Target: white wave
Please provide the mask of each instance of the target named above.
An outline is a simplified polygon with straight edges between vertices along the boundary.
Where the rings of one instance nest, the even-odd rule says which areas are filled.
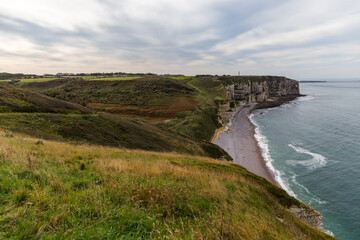
[[[283,110],[288,110],[288,108],[294,107],[292,106],[296,103],[290,102],[292,103],[288,103],[278,106],[280,107],[275,108],[275,109],[285,111]]]
[[[321,224],[320,228],[327,234],[333,237],[335,237],[334,233],[332,231],[328,230],[323,227],[323,224]]]
[[[275,179],[282,188],[290,195],[294,197],[298,197],[296,195],[285,182],[282,178],[284,174],[280,171],[276,169],[275,168],[272,163],[273,161],[270,154],[269,148],[267,142],[268,142],[266,137],[262,134],[259,127],[253,119],[254,115],[250,114],[249,118],[255,127],[255,139],[256,139],[261,150],[262,155],[265,161],[266,161],[266,165],[270,170],[270,171],[274,173]]]
[[[293,175],[291,177],[291,182],[295,185],[299,187],[305,191],[310,197],[309,205],[310,204],[311,206],[312,201],[316,201],[315,202],[322,205],[327,204],[327,202],[322,200],[313,194],[303,185],[297,182],[296,177],[298,176],[295,173],[291,172]]]
[[[299,102],[310,101],[315,99],[315,97],[311,95],[306,95],[308,96],[303,96],[296,99],[295,102]]]
[[[260,128],[257,124],[254,119],[254,115],[262,114],[266,114],[271,110],[278,109],[282,107],[288,108],[292,106],[294,102],[310,101],[316,98],[312,96],[305,96],[297,99],[292,102],[279,106],[281,107],[266,109],[258,110],[250,115],[249,118],[252,123],[255,127],[255,137],[261,150],[262,155],[266,162],[266,166],[274,173],[275,179],[284,190],[290,195],[296,198],[298,198],[296,194],[292,190],[289,185],[289,183],[283,180],[284,173],[276,169],[275,168],[272,163],[273,161],[270,154],[267,138],[262,134]],[[298,147],[289,144],[295,151],[306,154],[310,155],[314,158],[304,161],[293,161],[289,160],[288,163],[299,164],[303,165],[307,167],[311,170],[321,167],[326,166],[327,162],[325,157],[319,154],[313,153],[305,149]],[[291,182],[304,190],[310,197],[313,200],[319,204],[327,204],[327,202],[322,200],[316,196],[311,193],[306,187],[297,182],[294,172],[291,178]],[[324,228],[323,224],[321,224],[321,229],[327,234],[335,237],[334,233]]]
[[[290,160],[286,161],[289,165],[295,166],[298,165],[302,165],[308,169],[311,170],[315,170],[315,169],[323,167],[327,165],[327,161],[325,157],[323,155],[315,153],[313,153],[305,149],[298,147],[294,146],[291,144],[288,145],[288,146],[294,149],[296,152],[309,155],[313,157],[312,158],[307,160],[301,161]]]

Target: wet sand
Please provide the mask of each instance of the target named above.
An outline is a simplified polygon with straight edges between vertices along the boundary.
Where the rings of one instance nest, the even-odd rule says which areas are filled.
[[[251,122],[248,116],[250,114],[251,110],[257,103],[246,105],[238,109],[234,117],[228,127],[227,131],[225,131],[218,133],[216,138],[213,143],[223,148],[234,160],[234,162],[244,167],[251,172],[262,177],[277,185],[279,184],[275,181],[274,174],[266,167],[266,163],[261,153],[261,150],[254,136],[255,132],[255,127]]]

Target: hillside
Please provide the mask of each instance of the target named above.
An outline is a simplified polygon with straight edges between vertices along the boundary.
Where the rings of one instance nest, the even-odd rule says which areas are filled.
[[[184,155],[128,150],[82,145],[76,146],[63,143],[34,139],[0,132],[0,238],[5,239],[169,239],[334,239],[320,231],[310,227],[290,214],[287,208],[293,205],[306,208],[302,203],[287,195],[283,190],[248,172],[238,165],[216,161],[212,159]]]
[[[191,137],[200,140],[210,141],[215,130],[220,127],[218,116],[219,107],[223,103],[238,101],[243,99],[229,99],[229,86],[236,85],[247,89],[244,96],[249,103],[254,101],[263,102],[264,107],[275,103],[266,101],[267,97],[284,96],[284,92],[289,86],[283,83],[290,83],[297,82],[284,77],[262,76],[204,76],[173,78],[154,76],[119,81],[101,80],[88,81],[89,77],[83,77],[83,80],[75,79],[60,79],[43,82],[30,82],[18,84],[23,88],[33,90],[51,97],[83,105],[93,110],[140,119]],[[230,110],[230,105],[225,110]],[[298,90],[298,85],[294,85]]]
[[[32,92],[17,88],[7,83],[0,83],[0,112],[40,112],[63,113],[91,113],[92,111],[82,106],[67,102],[51,98],[38,93]]]
[[[40,92],[52,97],[86,106],[97,111],[101,111],[111,113],[120,113],[130,115],[138,115],[143,117],[164,118],[172,118],[177,117],[176,113],[182,111],[189,109],[197,105],[197,101],[192,98],[195,96],[195,91],[188,86],[182,81],[164,78],[153,78],[149,77],[140,79],[131,79],[127,81],[107,81],[93,80],[93,81],[61,79],[47,82],[39,82],[25,83],[22,87]]]
[[[208,141],[220,124],[218,113],[232,111],[231,103],[259,101],[259,95],[280,99],[294,81],[279,77],[234,77],[199,76],[183,78],[149,77],[124,80],[110,80],[58,79],[4,83],[0,85],[0,195],[0,237],[20,239],[165,239],[333,239],[320,231],[309,226],[290,213],[289,208],[306,212],[305,217],[311,218],[320,214],[286,194],[283,190],[237,165],[219,161],[214,159],[231,159],[226,152]],[[269,102],[263,97],[262,104],[274,104],[273,99]],[[130,149],[150,150],[151,152]]]
[[[78,80],[59,79],[53,81],[24,83],[20,85],[23,88],[33,90],[51,97],[75,103],[80,104],[94,110],[134,118],[139,118],[150,123],[159,125],[164,128],[173,130],[178,133],[187,135],[198,140],[210,140],[214,130],[220,126],[217,120],[217,106],[213,99],[203,95],[202,91],[191,84],[193,77],[187,78],[176,79],[164,77],[146,77],[138,79],[130,79],[126,81]],[[218,82],[217,88],[225,96],[225,91],[221,87]]]
[[[23,114],[16,115],[12,114],[4,115],[1,121],[4,128],[38,137],[56,140],[64,140],[130,148],[135,148],[158,151],[172,151],[210,156],[216,158],[223,157],[230,159],[223,150],[209,143],[215,130],[221,126],[220,122],[226,122],[224,116],[232,111],[231,104],[244,104],[252,102],[262,102],[263,106],[275,105],[273,101],[267,103],[266,98],[279,96],[283,97],[288,95],[287,89],[291,87],[299,88],[295,81],[282,77],[260,76],[243,76],[239,77],[223,76],[204,76],[173,78],[155,76],[139,78],[125,78],[128,80],[99,80],[86,77],[43,80],[38,79],[12,83],[15,87],[8,84],[2,84],[3,95],[0,99],[0,112],[18,112]],[[54,113],[67,113],[62,115],[51,115]],[[30,112],[37,114],[24,114]]]
[[[157,127],[141,120],[123,117],[106,113],[96,113],[95,111],[77,104],[67,102],[46,96],[35,92],[22,89],[12,86],[3,82],[0,86],[0,128],[29,135],[35,137],[54,140],[68,141],[75,143],[86,143],[134,149],[141,149],[166,152],[174,152],[193,154],[218,158],[223,157],[230,159],[224,151],[218,147],[209,143],[195,140],[168,130]]]

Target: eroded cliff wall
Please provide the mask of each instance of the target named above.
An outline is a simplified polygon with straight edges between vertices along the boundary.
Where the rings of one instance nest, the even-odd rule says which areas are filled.
[[[228,102],[226,104],[219,106],[219,120],[223,125],[227,124],[232,117],[236,110],[229,111],[229,102],[230,104],[230,108],[235,108],[246,104],[255,103],[259,103],[265,107],[272,107],[293,99],[300,95],[299,84],[297,81],[283,77],[263,76],[259,77],[245,77],[234,79],[234,81],[229,83],[229,81],[226,86]],[[311,207],[301,203],[301,206],[291,205],[288,206],[288,210],[295,216],[311,226],[319,229],[322,221],[322,217],[320,213]],[[213,140],[216,138],[218,132],[224,130],[223,128],[215,133]],[[282,222],[286,221],[283,218],[278,218]]]
[[[231,107],[236,106],[257,102],[260,103],[268,100],[272,98],[275,98],[293,95],[296,96],[300,95],[299,88],[299,84],[297,81],[283,77],[269,76],[254,80],[250,77],[246,78],[245,76],[240,82],[235,82],[226,86],[227,93],[227,97],[230,103]]]

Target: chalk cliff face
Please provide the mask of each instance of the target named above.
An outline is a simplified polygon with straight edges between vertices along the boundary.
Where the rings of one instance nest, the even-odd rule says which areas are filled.
[[[220,118],[219,121],[225,126],[233,116],[234,111],[228,111],[230,102],[230,108],[238,107],[250,103],[263,103],[264,107],[270,107],[277,106],[300,95],[299,88],[299,84],[297,81],[283,77],[263,76],[265,77],[244,77],[237,82],[234,82],[225,86],[227,93],[228,102],[219,107],[219,114]],[[298,218],[310,225],[316,228],[320,228],[322,218],[321,214],[309,206],[304,205],[302,206],[291,206],[288,210]],[[284,218],[279,220],[284,221]],[[285,101],[281,100],[285,98]],[[274,104],[267,104],[272,103]]]
[[[269,77],[264,77],[255,81],[250,78],[247,81],[246,79],[240,82],[237,82],[230,85],[226,86],[227,94],[228,99],[231,105],[240,105],[257,102],[260,103],[272,98],[294,95],[296,96],[300,94],[299,91],[299,84],[297,81],[283,77],[277,77],[267,76]]]

